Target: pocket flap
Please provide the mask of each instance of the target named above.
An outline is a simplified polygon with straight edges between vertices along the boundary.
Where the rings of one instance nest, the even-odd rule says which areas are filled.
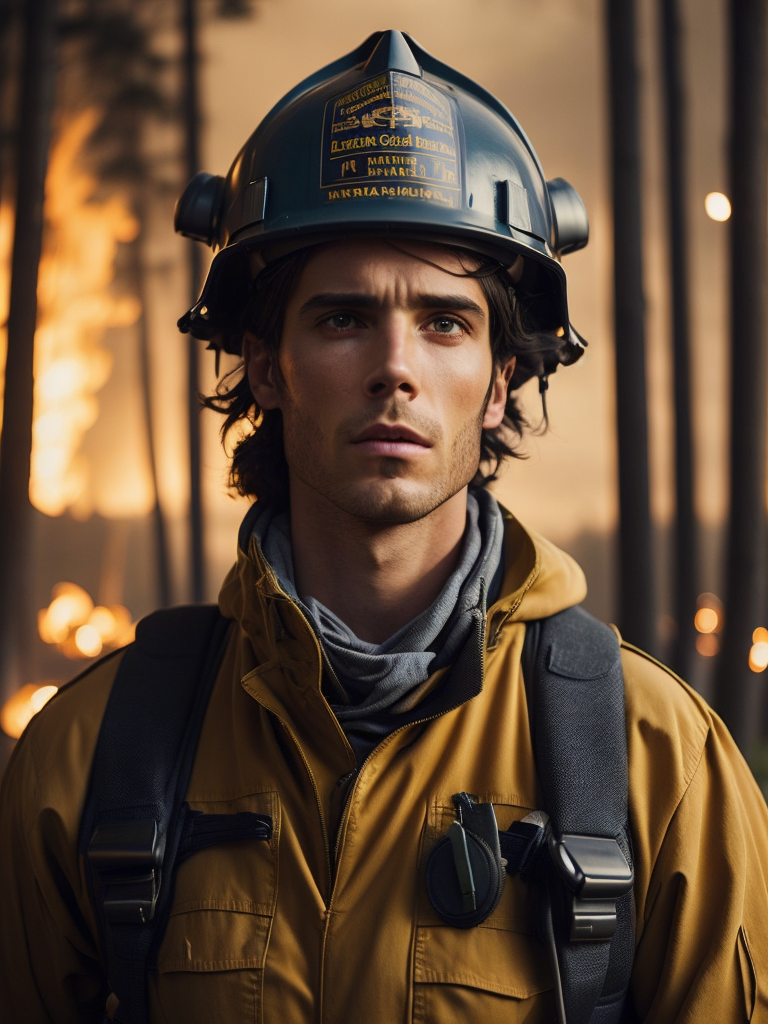
[[[508,932],[485,928],[477,928],[462,930],[443,925],[417,928],[414,968],[414,982],[421,983],[461,985],[507,996],[523,999],[552,988],[552,980],[545,948],[535,937],[515,932]]]
[[[271,916],[220,909],[197,910],[176,914],[169,920],[162,945],[162,957],[158,963],[158,972],[189,971],[195,972],[232,970],[263,967],[271,921]]]
[[[270,815],[273,821],[272,840],[238,840],[200,849],[179,865],[176,873],[173,903],[158,955],[158,971],[162,974],[181,971],[205,972],[263,968],[277,895],[277,854],[280,826],[280,809],[277,794],[272,792],[250,794],[231,800],[189,801],[192,808],[207,813],[230,814],[246,811]]]

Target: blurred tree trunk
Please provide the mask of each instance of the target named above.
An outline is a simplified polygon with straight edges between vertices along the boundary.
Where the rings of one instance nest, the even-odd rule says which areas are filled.
[[[149,321],[147,311],[147,258],[145,248],[146,226],[148,222],[146,184],[139,184],[135,210],[140,227],[137,238],[130,244],[132,289],[139,301],[141,309],[137,323],[142,400],[142,405],[147,436],[147,453],[154,495],[154,500],[151,515],[155,544],[157,600],[160,607],[169,607],[172,602],[170,559],[165,522],[160,501],[157,461],[156,430],[152,406],[152,378]]]
[[[607,0],[608,51],[614,234],[614,308],[620,515],[619,626],[628,640],[652,653],[656,652],[656,626],[653,543],[650,508],[642,255],[642,216],[635,0]]]
[[[695,634],[694,619],[698,592],[697,529],[694,507],[693,441],[691,401],[688,262],[688,221],[686,211],[686,130],[682,46],[678,0],[661,0],[661,11],[666,141],[668,222],[671,278],[672,338],[674,379],[676,524],[675,529],[674,577],[674,616],[678,627],[671,665],[683,679],[692,679],[695,654]]]
[[[0,205],[3,198],[4,190],[7,183],[8,155],[13,137],[12,127],[8,122],[7,112],[11,106],[10,87],[14,69],[14,61],[11,41],[16,28],[14,13],[10,0],[0,0]]]
[[[33,407],[33,362],[37,309],[37,281],[42,242],[44,198],[55,78],[55,0],[27,0],[24,12],[24,46],[17,121],[16,210],[12,260],[2,435],[0,439],[0,696],[8,696],[20,681],[18,639],[23,609],[20,598],[29,569],[31,514],[29,492]]]
[[[716,682],[715,703],[745,755],[750,753],[757,731],[761,678],[747,667],[753,629],[763,624],[766,583],[765,515],[766,449],[766,275],[768,271],[766,243],[768,156],[768,131],[766,93],[766,0],[732,0],[730,7],[731,93],[730,177],[732,216],[730,223],[731,357],[730,515],[728,530],[725,629]]]
[[[190,541],[191,593],[193,602],[202,602],[205,596],[204,530],[201,487],[201,446],[199,390],[199,363],[198,342],[190,335],[187,340],[188,364],[188,416],[190,487]],[[199,140],[199,108],[196,0],[182,0],[182,23],[184,46],[183,98],[187,180],[191,179],[200,169]],[[199,242],[189,241],[190,306],[196,302],[201,284],[201,264]]]
[[[127,269],[128,283],[131,291],[139,301],[140,311],[137,323],[137,334],[142,408],[147,440],[147,457],[153,489],[153,505],[150,513],[155,544],[156,598],[159,607],[170,607],[172,599],[170,559],[165,522],[160,502],[157,457],[157,437],[152,404],[152,377],[150,331],[148,312],[147,263],[146,241],[150,212],[151,174],[143,150],[143,128],[146,113],[138,106],[123,110],[122,141],[124,152],[132,155],[134,171],[131,182],[133,212],[139,224],[139,230],[135,239],[129,243],[129,257]]]

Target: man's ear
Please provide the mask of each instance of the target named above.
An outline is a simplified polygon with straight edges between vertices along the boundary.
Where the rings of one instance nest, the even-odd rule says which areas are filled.
[[[278,408],[280,403],[279,391],[275,383],[275,366],[276,354],[271,352],[262,340],[258,338],[250,331],[246,331],[243,338],[242,353],[247,377],[250,388],[256,402],[260,409],[266,410]]]
[[[482,425],[483,429],[494,429],[500,425],[504,417],[508,393],[508,388],[516,363],[516,358],[512,357],[507,363],[495,369],[489,397],[486,407]]]

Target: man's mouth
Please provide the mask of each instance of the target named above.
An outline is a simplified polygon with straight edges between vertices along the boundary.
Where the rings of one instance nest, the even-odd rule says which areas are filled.
[[[396,456],[403,456],[412,455],[426,450],[432,447],[432,443],[413,429],[403,424],[386,424],[378,423],[366,428],[353,438],[352,442],[355,446],[373,454]]]

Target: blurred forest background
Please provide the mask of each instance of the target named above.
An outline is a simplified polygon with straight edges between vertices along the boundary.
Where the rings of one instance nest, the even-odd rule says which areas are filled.
[[[495,487],[500,499],[526,523],[572,552],[588,572],[588,608],[678,671],[722,712],[761,781],[768,779],[768,702],[762,699],[768,659],[768,519],[766,513],[766,256],[768,167],[766,0],[517,0],[390,0],[385,9],[344,0],[0,0],[0,372],[4,371],[0,479],[0,767],[24,723],[61,684],[100,655],[130,640],[136,620],[157,606],[213,599],[232,559],[245,503],[229,496],[216,416],[199,410],[195,395],[215,386],[214,357],[176,331],[175,322],[196,298],[211,255],[204,246],[173,235],[173,204],[196,170],[224,174],[241,145],[274,103],[298,81],[382,28],[401,28],[434,54],[494,92],[516,115],[533,142],[548,178],[564,176],[581,192],[591,218],[590,246],[565,259],[573,324],[591,342],[583,361],[552,378],[549,393],[550,432],[526,440],[528,459],[515,461]],[[532,424],[542,416],[536,386],[524,396]]]

